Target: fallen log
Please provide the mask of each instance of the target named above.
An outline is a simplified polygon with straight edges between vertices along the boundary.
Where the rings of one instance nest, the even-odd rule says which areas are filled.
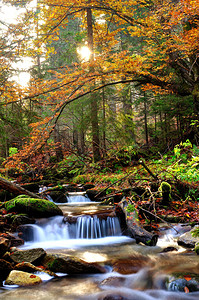
[[[149,232],[143,228],[139,222],[138,215],[136,210],[132,203],[129,210],[129,203],[125,200],[127,199],[124,199],[118,203],[116,207],[116,214],[120,220],[121,226],[123,231],[129,236],[135,239],[137,243],[141,242],[144,244],[148,246],[154,246],[157,244],[158,236],[159,235],[155,234]]]
[[[34,198],[38,198],[42,199],[41,197],[36,194],[29,191],[25,189],[18,184],[13,183],[1,177],[0,178],[0,188],[1,188],[10,192],[14,194],[15,195],[27,195]]]

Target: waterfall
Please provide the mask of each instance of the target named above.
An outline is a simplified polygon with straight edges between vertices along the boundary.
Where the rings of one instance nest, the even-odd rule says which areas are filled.
[[[121,230],[119,222],[117,218],[115,217],[107,217],[107,219],[101,219],[97,218],[97,216],[92,217],[90,216],[82,216],[77,219],[76,228],[76,238],[87,239],[92,239],[105,237],[112,236],[117,236],[121,235]]]
[[[68,193],[67,198],[67,202],[70,203],[74,203],[85,202],[83,203],[87,202],[91,202],[91,201],[86,194],[86,192],[78,192],[80,193],[76,192],[74,193],[70,192],[72,193]]]
[[[22,225],[20,229],[23,239],[28,242],[36,242],[57,241],[75,239],[98,239],[107,237],[122,236],[120,225],[117,217],[108,217],[105,219],[100,219],[96,216],[85,215],[77,217],[76,222],[70,223],[64,221],[64,217],[60,216],[53,217],[46,220],[42,219],[36,224]]]

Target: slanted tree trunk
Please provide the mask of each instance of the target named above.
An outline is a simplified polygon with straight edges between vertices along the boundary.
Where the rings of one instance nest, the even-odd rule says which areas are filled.
[[[27,195],[33,198],[38,198],[42,199],[41,197],[36,194],[29,191],[20,186],[21,185],[15,184],[1,177],[0,178],[0,188],[1,188],[10,192],[14,194],[15,195]]]
[[[151,233],[142,228],[139,222],[138,217],[136,210],[129,212],[127,209],[128,204],[126,200],[124,199],[118,203],[118,205],[116,209],[116,213],[119,218],[122,222],[123,224],[122,229],[125,230],[128,235],[136,240],[137,243],[141,242],[148,246],[155,246],[157,242],[158,238],[158,235],[154,234]]]

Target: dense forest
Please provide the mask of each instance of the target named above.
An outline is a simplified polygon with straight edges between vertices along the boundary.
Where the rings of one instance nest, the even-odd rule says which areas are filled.
[[[70,178],[76,175],[97,171],[122,173],[124,168],[137,163],[140,158],[154,161],[159,168],[161,164],[168,169],[174,163],[174,167],[170,173],[185,181],[198,182],[199,108],[199,54],[198,44],[199,6],[197,0],[129,1],[69,1],[65,0],[55,1],[18,1],[6,0],[1,3],[0,74],[1,93],[0,104],[0,144],[1,174],[22,181],[28,181],[48,178]],[[11,19],[2,14],[6,7],[7,14],[14,7],[16,18]]]
[[[199,0],[0,0],[0,298],[5,299],[118,299],[199,299],[199,162]],[[29,286],[40,285],[33,290]]]

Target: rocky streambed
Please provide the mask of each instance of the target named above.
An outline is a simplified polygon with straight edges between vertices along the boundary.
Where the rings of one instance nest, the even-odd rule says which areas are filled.
[[[107,236],[93,236],[86,225],[95,223],[92,218],[96,213],[95,208],[85,206],[83,210],[81,206],[60,208],[51,201],[36,199],[30,199],[20,196],[2,204],[1,209],[0,262],[0,280],[2,284],[0,294],[0,299],[33,299],[98,299],[144,299],[148,300],[155,299],[199,299],[199,262],[197,254],[193,250],[198,239],[194,240],[190,233],[186,234],[185,231],[190,231],[190,226],[179,226],[174,230],[165,234],[160,231],[158,242],[150,243],[154,236],[142,231],[137,230],[135,237],[129,236],[122,240],[120,235],[116,242],[114,235],[115,230],[106,230],[107,219],[117,217],[104,206],[104,214],[97,212],[102,221],[96,221],[96,233],[105,232]],[[82,226],[80,237],[83,242],[78,244],[79,239],[75,238],[75,243],[71,243],[71,238],[65,238],[62,246],[62,235],[57,248],[56,241],[51,234],[52,226],[44,225],[44,217],[49,217],[45,220],[52,220],[53,216],[59,215],[62,221],[61,230],[65,233],[65,225],[72,226],[83,211],[85,220],[78,223]],[[38,247],[34,241],[29,245],[20,234],[21,230],[16,230],[26,224],[43,230],[42,240],[49,232],[52,237],[50,241],[50,247]],[[134,220],[134,212],[124,215],[128,220],[127,224],[131,233],[133,224],[139,226]],[[187,235],[177,239],[176,232]],[[53,223],[53,230],[57,230],[58,226]],[[114,222],[108,222],[109,226],[113,226]],[[41,225],[35,222],[40,219]],[[143,234],[145,238],[139,239]],[[84,234],[86,229],[86,239]]]

